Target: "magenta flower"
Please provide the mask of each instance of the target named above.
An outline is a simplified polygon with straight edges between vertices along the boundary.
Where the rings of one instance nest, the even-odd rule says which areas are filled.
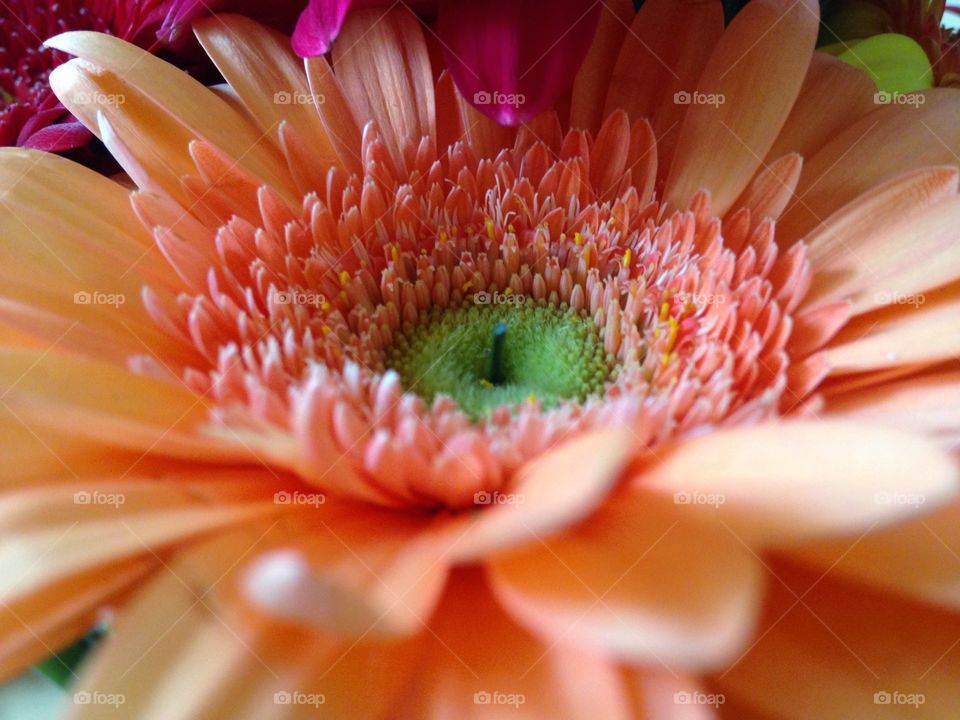
[[[501,124],[514,125],[528,121],[553,104],[568,89],[589,48],[599,17],[601,4],[584,0],[555,0],[547,6],[533,0],[441,0],[434,2],[414,2],[411,8],[437,19],[437,32],[449,70],[462,94],[479,110]],[[382,0],[311,0],[298,21],[292,40],[295,51],[305,57],[326,53],[351,10],[393,5]]]

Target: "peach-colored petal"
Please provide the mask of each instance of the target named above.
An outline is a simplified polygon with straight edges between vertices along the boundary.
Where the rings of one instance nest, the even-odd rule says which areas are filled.
[[[589,50],[576,76],[571,94],[570,126],[594,132],[599,129],[603,119],[605,99],[610,78],[622,44],[636,12],[632,0],[614,0],[601,6],[597,29]]]
[[[186,132],[237,156],[237,162],[255,176],[282,191],[292,189],[287,169],[273,140],[266,138],[244,118],[215,94],[185,73],[140,48],[108,35],[80,31],[61,34],[46,41],[46,45],[77,56],[91,63],[95,69],[85,74],[103,79],[114,92],[84,97],[74,92],[70,85],[73,79],[65,75],[61,86],[59,67],[51,77],[51,84],[67,107],[96,133],[97,127],[90,117],[91,109],[104,112],[119,132],[124,133],[127,146],[145,145],[168,163],[184,159],[187,151],[186,145],[172,146],[168,139]],[[143,115],[128,117],[135,103]],[[77,88],[85,92],[91,88]]]
[[[326,99],[312,92],[304,72],[303,62],[294,53],[286,36],[240,15],[219,14],[194,22],[194,31],[205,51],[257,121],[263,133],[274,135],[282,121],[289,123],[301,141],[309,144],[313,153],[312,162],[328,165],[337,162],[337,152],[320,119],[319,109]]]
[[[0,497],[0,569],[0,602],[9,602],[20,599],[65,577],[122,559],[153,554],[193,536],[266,514],[277,514],[282,508],[273,502],[273,490],[265,472],[253,477],[216,483],[190,482],[188,477],[182,484],[175,482],[153,483],[140,480],[107,481],[87,480],[76,484],[24,490]]]
[[[270,525],[255,525],[182,551],[124,608],[104,646],[85,668],[76,690],[124,696],[120,712],[140,720],[190,720],[196,718],[255,718],[259,720],[328,717],[385,717],[417,661],[410,643],[381,644],[297,629],[260,616],[251,616],[223,597],[222,586],[228,584],[231,570],[243,559],[257,552],[260,543],[270,532]],[[104,711],[117,712],[111,705],[94,703],[74,706],[72,717],[83,720],[103,717]]]
[[[625,720],[630,716],[626,688],[617,666],[602,656],[566,643],[541,642],[516,624],[499,608],[479,570],[464,570],[455,574],[428,632],[422,637],[423,658],[391,717],[397,720],[489,720],[512,718],[562,718],[566,720]]]
[[[228,443],[205,437],[201,428],[208,422],[207,409],[201,400],[182,386],[165,383],[104,363],[75,359],[52,353],[28,349],[2,349],[0,353],[0,387],[4,387],[4,410],[29,427],[47,428],[116,447],[188,458],[194,460],[205,457],[227,459],[249,458],[253,455],[240,442]]]
[[[832,215],[805,239],[815,273],[809,296],[804,301],[809,304],[845,299],[851,300],[855,314],[886,304],[896,304],[897,298],[940,285],[960,277],[960,267],[946,246],[953,240],[950,230],[957,222],[955,215],[960,211],[957,169],[950,167],[933,167],[907,172],[866,193]]]
[[[665,200],[675,208],[686,208],[695,193],[704,188],[711,191],[713,213],[721,215],[726,212],[746,186],[771,148],[798,95],[815,42],[818,25],[818,4],[809,0],[754,0],[739,13],[721,37],[696,88],[704,99],[692,104],[684,120],[665,189]]]
[[[805,79],[793,108],[767,157],[768,161],[790,153],[796,153],[808,158],[835,136],[865,115],[876,108],[874,97],[876,87],[868,74],[836,58],[821,52],[815,52],[812,57]]]
[[[792,591],[773,581],[764,626],[759,629],[755,645],[734,666],[718,675],[713,684],[726,695],[772,717],[783,717],[783,709],[789,708],[789,717],[798,720],[847,720],[851,718],[920,718],[952,719],[960,700],[960,687],[956,682],[960,667],[954,643],[960,635],[960,620],[957,615],[870,592],[858,586],[837,582],[831,574],[819,581],[822,573],[801,573],[777,564],[771,569]]]
[[[243,584],[246,597],[268,614],[301,624],[322,627],[338,632],[380,635],[408,634],[422,629],[442,591],[448,573],[447,546],[425,519],[410,515],[335,503],[308,510],[296,528],[284,527],[285,540],[274,550],[260,555],[245,572]]]
[[[960,372],[956,371],[930,373],[881,384],[864,392],[851,392],[827,397],[826,411],[832,415],[870,422],[882,422],[893,426],[934,436],[955,447],[960,441]]]
[[[644,118],[649,119],[658,139],[661,175],[666,176],[684,117],[690,106],[678,101],[677,93],[692,93],[723,31],[723,12],[720,2],[700,2],[669,0],[651,0],[644,3],[632,22],[613,70],[606,98],[605,115],[623,108],[633,121]]]
[[[791,199],[799,179],[803,161],[799,154],[788,154],[763,167],[729,211],[731,215],[741,208],[750,210],[752,218],[757,221],[767,218],[776,220],[783,211]]]
[[[661,667],[652,666],[637,670],[628,670],[628,676],[632,686],[636,689],[639,717],[661,720],[713,720],[719,717],[716,710],[726,704],[726,698],[707,691],[700,679],[688,674],[671,671]]]
[[[376,120],[398,168],[407,167],[402,149],[409,143],[418,144],[423,136],[436,140],[434,85],[427,50],[419,24],[414,14],[406,7],[387,11],[379,10],[357,11],[348,18],[333,49],[334,67],[357,117]]]
[[[606,430],[578,437],[537,458],[518,471],[517,481],[508,491],[504,499],[511,502],[492,502],[491,493],[482,493],[476,515],[451,523],[451,532],[457,539],[450,554],[460,560],[476,559],[494,550],[537,541],[554,533],[587,516],[600,504],[616,482],[633,453],[633,435],[626,430]]]
[[[888,105],[868,114],[836,136],[806,161],[797,192],[797,197],[778,222],[778,235],[789,240],[802,237],[837,210],[869,190],[894,177],[914,169],[945,164],[956,165],[960,141],[960,126],[955,121],[960,105],[960,90],[949,88],[937,88],[917,95],[923,102],[918,105]],[[906,154],[902,148],[911,148]]]
[[[97,621],[97,611],[114,601],[134,583],[160,563],[153,558],[141,558],[136,560],[104,566],[70,577],[14,602],[6,603],[0,610],[0,679],[6,680],[32,663],[41,661],[85,634]]]
[[[749,638],[761,594],[760,565],[736,536],[715,522],[681,514],[669,499],[652,497],[635,490],[612,497],[608,505],[591,518],[589,525],[491,560],[491,579],[496,593],[510,612],[547,641],[560,637],[616,656],[628,662],[699,669],[718,666],[736,655]]]
[[[960,355],[960,292],[955,284],[942,290],[923,293],[914,298],[907,296],[904,302],[854,318],[831,343],[828,356],[832,374],[845,374],[898,366],[933,363],[954,358]]]
[[[636,486],[673,496],[693,512],[714,514],[746,539],[783,540],[861,530],[876,524],[898,520],[916,513],[918,508],[882,503],[882,494],[910,492],[925,494],[928,509],[951,499],[960,487],[960,470],[949,455],[928,438],[877,426],[868,426],[852,422],[817,420],[775,423],[725,430],[679,441],[673,449],[658,454],[637,478]]]
[[[361,147],[361,134],[357,119],[344,95],[342,87],[325,57],[318,56],[305,59],[306,72],[310,90],[314,97],[323,97],[323,103],[317,106],[317,111],[337,154],[342,166],[351,172],[359,172],[363,169],[360,155]]]
[[[960,608],[960,504],[955,502],[926,516],[890,527],[878,529],[856,539],[856,544],[849,538],[829,540],[790,550],[789,556],[824,571],[829,568],[832,575],[852,577],[886,591],[891,591],[955,609]],[[925,499],[920,493],[903,493],[885,498],[892,504],[910,504],[925,505]]]

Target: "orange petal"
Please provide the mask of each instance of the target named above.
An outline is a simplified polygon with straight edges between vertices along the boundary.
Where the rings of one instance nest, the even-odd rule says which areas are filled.
[[[789,153],[797,153],[804,157],[810,157],[832,138],[877,107],[874,101],[875,85],[869,75],[836,58],[821,52],[814,52],[805,79],[793,108],[767,157],[768,162]]]
[[[308,511],[295,531],[285,528],[286,538],[275,550],[263,552],[247,570],[243,583],[246,598],[269,615],[302,624],[327,628],[331,631],[381,635],[408,634],[422,629],[442,591],[448,572],[448,564],[444,557],[448,548],[421,517],[384,511],[371,507],[331,504]]]
[[[97,621],[97,611],[113,602],[134,583],[159,564],[154,558],[143,558],[135,561],[115,564],[74,575],[14,602],[5,604],[0,611],[0,679],[6,680],[32,663],[40,662],[85,634]]]
[[[757,221],[767,218],[777,220],[793,196],[802,168],[802,157],[797,154],[790,154],[779,158],[761,170],[729,211],[730,216],[743,207],[750,210],[752,218]]]
[[[880,422],[904,429],[935,436],[955,447],[960,441],[960,371],[947,372],[937,372],[882,384],[865,392],[852,392],[837,396],[828,396],[826,409],[830,414],[868,422]]]
[[[395,698],[417,662],[410,643],[384,644],[302,630],[244,613],[223,598],[218,586],[239,562],[257,551],[260,540],[269,532],[269,525],[235,532],[183,551],[124,609],[103,648],[85,668],[76,691],[123,697],[122,714],[142,720],[191,720],[195,718],[251,718],[277,720],[281,718],[346,717],[384,717],[391,713]],[[103,717],[104,708],[115,713],[114,707],[103,702],[74,706],[72,717],[83,720]]]
[[[768,541],[857,531],[881,523],[898,520],[917,512],[916,508],[882,503],[883,494],[908,492],[925,494],[928,509],[952,498],[958,489],[958,467],[948,454],[927,438],[882,427],[842,421],[792,421],[720,431],[678,442],[673,449],[659,454],[637,478],[636,486],[671,495],[693,513],[716,515],[748,540]]]
[[[199,398],[184,388],[131,373],[124,369],[98,362],[82,360],[30,349],[2,349],[0,353],[0,387],[5,388],[4,411],[30,427],[46,428],[115,447],[193,459],[206,458],[235,459],[252,458],[253,454],[238,442],[228,443],[205,437],[201,429],[208,421],[207,409]]]
[[[928,516],[871,532],[852,543],[851,539],[828,541],[790,550],[790,557],[838,576],[846,575],[886,591],[895,592],[956,610],[960,607],[960,525],[960,505],[953,503]],[[924,503],[923,496],[905,493],[887,498],[892,503]]]
[[[154,556],[167,547],[201,533],[281,510],[273,501],[272,484],[265,473],[258,473],[259,477],[215,483],[189,482],[145,482],[141,480],[107,481],[86,480],[79,483],[18,491],[0,497],[0,516],[3,530],[0,534],[0,601],[6,603],[21,599],[63,578],[122,559],[140,556]]]
[[[264,133],[275,136],[281,121],[288,122],[301,140],[309,145],[315,154],[311,161],[324,165],[335,164],[338,157],[331,140],[320,118],[320,108],[326,100],[322,95],[314,95],[308,84],[303,64],[290,47],[289,38],[246,17],[230,14],[219,14],[194,22],[194,31],[205,51],[243,102]]]
[[[960,149],[960,124],[955,123],[960,108],[960,90],[949,88],[937,88],[916,95],[925,100],[919,105],[888,105],[868,114],[836,136],[806,162],[797,191],[797,197],[778,222],[778,236],[789,239],[801,238],[837,210],[872,188],[896,176],[914,169],[945,164],[958,165],[957,154]]]
[[[617,667],[601,655],[561,642],[541,642],[516,624],[500,609],[479,570],[463,570],[454,575],[427,634],[421,640],[423,659],[411,677],[407,691],[398,701],[391,717],[395,720],[492,720],[496,718],[562,718],[566,720],[624,720],[631,717],[625,685]]]
[[[689,0],[650,0],[642,5],[627,34],[613,70],[606,99],[605,116],[618,109],[626,110],[631,120],[649,119],[658,139],[661,174],[665,174],[670,165],[682,121],[689,107],[677,101],[677,93],[690,93],[696,86],[723,31],[723,12],[720,2],[697,2]]]
[[[530,542],[563,529],[588,515],[603,502],[633,454],[634,435],[626,431],[609,430],[597,432],[574,439],[532,461],[518,472],[518,479],[506,497],[510,502],[499,502],[482,508],[476,515],[451,523],[450,532],[458,538],[450,553],[459,560],[475,559],[497,549]]]
[[[600,126],[603,119],[605,97],[610,78],[627,31],[634,18],[635,10],[632,0],[614,0],[601,6],[597,29],[589,50],[576,76],[571,94],[570,126],[595,132]]]
[[[423,135],[436,140],[434,85],[426,46],[418,20],[407,7],[388,11],[376,10],[357,11],[349,16],[333,49],[334,67],[356,117],[376,119],[397,168],[405,167],[404,148],[409,143],[418,144]]]
[[[686,208],[694,194],[704,188],[711,192],[713,212],[723,216],[747,185],[773,144],[796,100],[814,48],[818,25],[818,4],[809,0],[754,0],[739,13],[721,37],[697,86],[697,92],[704,100],[691,105],[681,128],[676,152],[666,184],[665,199],[675,208]]]
[[[140,48],[106,34],[79,31],[64,33],[46,41],[46,45],[82,58],[95,66],[94,76],[104,78],[117,92],[88,96],[76,93],[90,89],[70,87],[76,71],[56,70],[51,77],[51,84],[64,104],[93,131],[97,132],[96,123],[91,120],[91,112],[98,110],[106,115],[131,149],[141,146],[154,152],[167,163],[173,164],[186,158],[187,148],[185,144],[172,145],[169,140],[188,132],[192,138],[203,139],[237,157],[238,164],[252,174],[282,192],[293,191],[290,177],[277,147],[227,103],[184,72]],[[135,118],[130,113],[135,102],[138,108]],[[122,97],[123,102],[111,102],[111,98]]]
[[[737,538],[717,523],[680,514],[669,500],[634,491],[616,496],[582,528],[491,560],[491,579],[496,593],[508,610],[547,641],[559,637],[632,663],[661,664],[670,670],[675,664],[694,671],[718,666],[736,655],[750,635],[761,594],[760,565]]]
[[[774,581],[764,626],[759,629],[755,645],[735,665],[712,680],[718,690],[763,714],[780,718],[788,707],[790,719],[813,720],[859,718],[953,718],[960,703],[960,687],[955,680],[960,674],[960,655],[955,650],[956,637],[960,637],[960,616],[899,600],[887,594],[875,594],[828,577],[817,583],[821,573],[801,573],[777,564],[772,570],[786,585],[798,587],[793,592]]]
[[[960,354],[960,292],[955,284],[949,288],[920,294],[915,297],[907,296],[905,302],[854,318],[831,343],[828,356],[832,374],[838,375],[890,367],[933,363],[954,358]]]
[[[936,167],[910,171],[879,186],[837,211],[806,238],[814,274],[813,284],[805,303],[830,302],[839,299],[850,299],[856,313],[894,302],[897,297],[936,287],[960,277],[960,266],[946,250],[960,210],[960,199],[957,195],[959,174],[955,167]]]

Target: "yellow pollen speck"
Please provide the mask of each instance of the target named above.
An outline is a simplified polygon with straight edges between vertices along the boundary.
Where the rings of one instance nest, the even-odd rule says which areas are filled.
[[[512,223],[507,225],[509,233],[515,233],[515,229]]]
[[[494,223],[492,219],[487,219],[485,223],[487,234],[490,240],[495,240],[495,234],[494,230],[495,228]]]
[[[660,314],[659,318],[661,322],[666,321],[669,313],[670,307],[669,302],[664,302],[661,307]]]
[[[504,293],[506,295],[512,295],[513,292],[511,287],[508,286],[505,290]]]
[[[623,268],[629,268],[631,263],[632,256],[631,249],[628,248],[625,252],[623,258]]]
[[[445,243],[448,239],[448,237],[446,231],[441,231],[439,234],[439,240],[441,243]]]
[[[536,402],[536,398],[534,394],[532,393],[528,396],[527,401],[529,404],[533,404]]]
[[[323,325],[321,328],[323,334],[326,335],[330,333],[331,332],[331,328],[327,325]]]
[[[468,290],[473,286],[472,281],[468,280],[464,284],[462,288],[463,292]]]
[[[392,260],[396,263],[399,257],[399,251],[396,245],[391,244],[391,256]]]
[[[679,325],[677,321],[674,317],[670,317],[667,322],[669,326],[669,334],[667,342],[667,350],[670,351],[672,350],[678,334],[679,329]]]
[[[348,271],[344,270],[340,272],[339,277],[341,284],[345,286],[350,282],[350,275]]]
[[[574,239],[575,244],[577,245],[581,245],[583,241],[583,239],[582,234],[578,231],[579,232],[575,232]]]
[[[321,310],[325,311],[329,310],[331,306],[328,302],[322,302],[320,306]]]
[[[479,382],[481,386],[488,389],[494,387],[494,385],[486,379],[482,377],[479,381]]]

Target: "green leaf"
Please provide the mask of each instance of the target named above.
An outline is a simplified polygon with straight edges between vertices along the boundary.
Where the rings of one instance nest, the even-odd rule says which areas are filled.
[[[77,670],[89,653],[99,642],[106,633],[106,626],[97,626],[78,641],[62,650],[36,666],[38,670],[60,686],[66,689],[72,683]]]
[[[861,40],[826,47],[820,49],[835,55],[841,60],[868,73],[876,83],[878,91],[891,94],[899,94],[908,93],[933,87],[933,74],[930,60],[920,45],[912,39],[901,34],[886,33]]]

